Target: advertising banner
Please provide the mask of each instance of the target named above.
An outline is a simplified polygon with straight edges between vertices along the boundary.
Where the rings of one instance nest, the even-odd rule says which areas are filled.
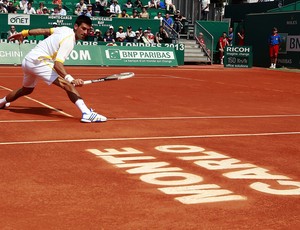
[[[65,62],[65,65],[74,66],[178,66],[178,64],[174,48],[164,47],[144,47],[110,46],[92,46],[76,45]],[[0,64],[16,64],[20,65],[25,55],[36,45],[32,44],[21,44],[21,45],[14,43],[0,43]]]
[[[225,67],[236,68],[251,68],[252,66],[253,60],[252,47],[248,46],[227,46],[226,48],[225,46],[224,64]]]

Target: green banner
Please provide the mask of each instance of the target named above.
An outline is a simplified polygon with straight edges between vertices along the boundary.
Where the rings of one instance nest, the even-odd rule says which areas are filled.
[[[253,64],[253,60],[252,47],[248,46],[227,46],[226,48],[225,46],[224,64],[225,67],[236,68],[251,68]]]
[[[76,45],[66,60],[65,65],[74,66],[178,66],[177,60],[174,48],[166,47],[138,47],[116,46],[96,46]],[[25,56],[35,45],[33,44],[21,44],[21,45],[14,43],[0,43],[0,64],[20,64]]]
[[[2,45],[0,42],[0,63],[3,64],[20,64],[22,59],[23,59],[23,52],[19,49],[19,45],[15,44],[8,44]]]
[[[100,46],[101,51],[103,55],[103,61],[104,65],[121,66],[178,66],[176,56],[174,52],[174,48],[170,48],[144,47],[145,48],[137,47],[111,46],[103,47],[105,46]]]

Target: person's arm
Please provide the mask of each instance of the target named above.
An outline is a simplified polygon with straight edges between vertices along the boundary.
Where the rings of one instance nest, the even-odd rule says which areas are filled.
[[[29,36],[44,35],[48,36],[51,35],[53,32],[53,28],[49,29],[48,27],[47,29],[39,28],[40,29],[36,29],[22,30],[22,32],[20,32],[9,37],[8,40],[19,40],[19,42],[21,42],[25,39],[24,38]]]

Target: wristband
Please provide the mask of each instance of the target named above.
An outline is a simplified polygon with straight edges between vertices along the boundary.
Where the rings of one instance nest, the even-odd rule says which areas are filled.
[[[28,37],[29,35],[29,30],[22,30],[21,34],[22,34],[23,37]]]
[[[72,83],[73,80],[76,80],[69,74],[67,74],[64,78],[67,82]]]

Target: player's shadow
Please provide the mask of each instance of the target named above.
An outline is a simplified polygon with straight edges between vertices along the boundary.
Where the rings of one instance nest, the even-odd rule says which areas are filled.
[[[10,112],[22,114],[32,114],[45,116],[50,117],[62,118],[66,118],[66,116],[62,114],[61,114],[54,110],[50,108],[42,107],[28,107],[16,106],[12,106],[14,107],[10,107],[6,109],[10,111]],[[61,111],[63,110],[59,109],[57,110]]]

